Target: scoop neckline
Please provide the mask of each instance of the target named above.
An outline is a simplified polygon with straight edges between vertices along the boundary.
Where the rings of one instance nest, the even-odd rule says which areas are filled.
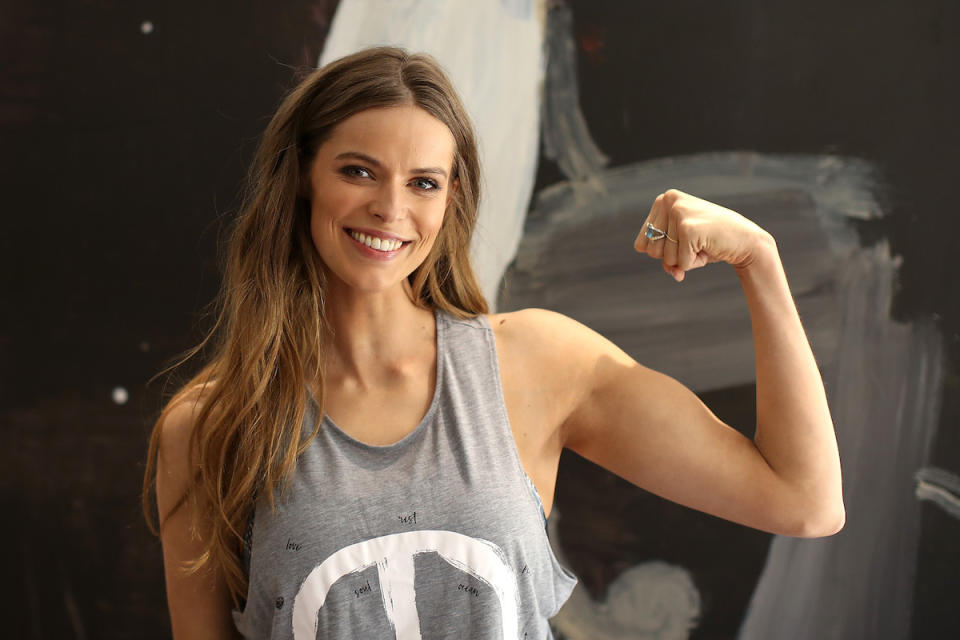
[[[435,368],[435,383],[431,401],[426,412],[414,429],[395,442],[387,445],[374,445],[355,438],[339,427],[325,411],[321,422],[328,427],[330,431],[351,445],[371,452],[391,452],[402,448],[418,437],[420,433],[424,431],[437,411],[440,396],[444,370],[442,353],[445,338],[444,333],[445,328],[440,309],[434,309],[436,359]],[[316,399],[308,389],[312,402],[317,406]]]

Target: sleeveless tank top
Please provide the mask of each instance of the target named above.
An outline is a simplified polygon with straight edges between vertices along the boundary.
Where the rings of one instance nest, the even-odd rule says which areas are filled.
[[[572,591],[577,579],[560,565],[549,544],[542,507],[535,488],[522,467],[505,409],[493,333],[484,315],[464,321],[436,311],[436,386],[429,410],[411,433],[390,446],[370,446],[347,435],[325,415],[319,433],[299,460],[290,488],[278,497],[273,513],[263,499],[258,501],[253,520],[247,600],[243,611],[232,612],[237,629],[247,638],[354,640],[359,638],[520,640],[552,638],[547,619],[555,615]],[[311,396],[302,428],[311,432],[319,410]]]

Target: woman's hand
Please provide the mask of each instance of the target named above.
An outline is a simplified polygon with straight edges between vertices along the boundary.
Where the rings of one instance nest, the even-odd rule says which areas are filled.
[[[748,267],[759,254],[773,246],[772,236],[750,220],[733,211],[675,189],[671,189],[657,197],[634,244],[636,250],[662,261],[664,270],[679,282],[683,280],[686,272],[713,262],[726,262],[739,269]]]

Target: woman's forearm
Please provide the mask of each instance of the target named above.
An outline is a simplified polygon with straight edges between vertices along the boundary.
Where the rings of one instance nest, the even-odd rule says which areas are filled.
[[[789,289],[776,245],[772,237],[766,236],[756,254],[748,265],[736,268],[747,298],[752,323],[756,363],[757,425],[755,444],[770,466],[792,491],[794,499],[786,508],[799,508],[809,535],[827,535],[840,529],[844,519],[840,464],[835,433],[820,374]]]

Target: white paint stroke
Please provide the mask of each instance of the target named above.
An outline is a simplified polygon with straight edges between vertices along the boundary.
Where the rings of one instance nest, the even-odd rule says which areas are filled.
[[[507,0],[478,2],[474,0],[343,0],[339,3],[320,60],[321,65],[360,49],[376,45],[392,45],[433,55],[447,70],[474,123],[477,132],[484,175],[484,189],[472,247],[473,263],[484,292],[491,305],[496,305],[496,293],[505,268],[512,261],[521,236],[535,177],[540,127],[540,89],[543,83],[544,3],[536,0]]]
[[[636,565],[623,572],[608,585],[606,598],[600,602],[594,601],[581,583],[577,584],[571,596],[561,610],[551,621],[551,625],[563,640],[685,640],[696,626],[701,610],[700,595],[689,572],[684,568],[659,561],[651,561]],[[555,507],[547,523],[558,559],[565,563],[558,535],[559,512]]]
[[[593,601],[583,587],[576,588],[567,603],[553,619],[552,624],[565,640],[685,640],[696,626],[700,613],[700,597],[688,570],[659,561],[651,561],[634,566],[621,573],[607,588],[608,597],[600,602]]]
[[[960,519],[960,477],[946,470],[933,467],[924,467],[915,474],[916,487],[915,494],[918,499],[932,502],[942,508],[945,512],[954,517]]]

